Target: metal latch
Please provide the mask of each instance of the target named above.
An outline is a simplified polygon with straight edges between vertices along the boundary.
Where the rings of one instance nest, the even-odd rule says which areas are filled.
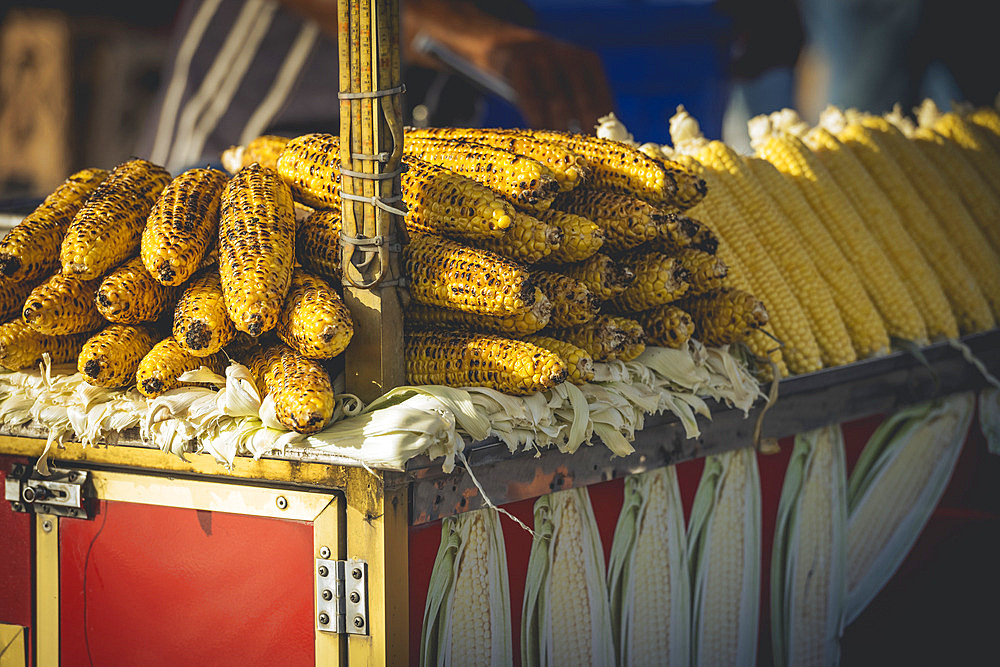
[[[85,505],[83,486],[89,478],[89,472],[82,470],[75,470],[50,467],[50,475],[43,478],[36,473],[32,475],[30,466],[15,464],[5,481],[5,499],[10,501],[13,511],[89,519],[89,513]]]
[[[317,630],[328,632],[365,635],[369,634],[368,623],[367,590],[367,562],[360,560],[332,560],[316,558],[316,584]],[[329,551],[325,546],[321,551],[321,555],[329,556]]]

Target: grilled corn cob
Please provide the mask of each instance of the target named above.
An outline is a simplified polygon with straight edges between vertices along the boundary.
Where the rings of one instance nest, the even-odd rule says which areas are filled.
[[[484,239],[476,244],[510,259],[528,264],[534,264],[542,261],[558,249],[563,238],[563,231],[557,226],[545,222],[533,216],[517,211],[514,216],[514,221],[506,235],[498,239]]]
[[[133,159],[117,166],[97,188],[69,225],[60,248],[60,258],[63,272],[88,280],[98,278],[136,252],[149,214],[157,198],[170,181],[170,174],[161,167],[140,159]]]
[[[339,294],[324,280],[298,268],[293,274],[290,288],[276,326],[276,333],[286,344],[304,356],[315,359],[331,359],[345,350],[353,335],[354,329],[350,313]]]
[[[753,329],[760,328],[769,321],[768,312],[763,303],[752,295],[736,288],[724,287],[717,290],[678,301],[675,305],[689,314],[694,322],[696,336],[704,345],[715,346],[729,344],[745,340]]]
[[[317,210],[310,214],[297,225],[295,238],[296,244],[296,260],[308,270],[329,278],[338,279],[341,274],[341,257],[340,244],[341,218],[339,208],[326,210]]]
[[[147,270],[140,257],[135,257],[130,260],[107,275],[101,282],[96,293],[97,310],[109,321],[126,324],[155,321],[175,302],[180,292],[180,288],[166,286],[157,281]]]
[[[556,354],[563,361],[568,373],[567,379],[574,384],[582,384],[588,382],[594,378],[593,359],[586,351],[570,343],[546,336],[536,335],[528,335],[521,339],[525,341]]]
[[[620,193],[585,189],[578,189],[558,196],[553,203],[553,209],[582,216],[600,225],[604,233],[604,251],[609,252],[629,250],[643,243],[660,237],[669,224],[669,216],[666,212],[644,201]]]
[[[332,417],[335,403],[335,397],[329,375],[320,362],[306,358],[282,343],[275,343],[267,346],[259,346],[250,352],[247,365],[250,369],[262,394],[271,396],[278,421],[287,428],[302,433],[313,433],[323,429]]]
[[[23,319],[34,329],[40,333],[52,335],[90,332],[102,327],[106,322],[97,308],[95,296],[100,280],[84,281],[75,276],[60,273],[54,275],[33,289],[25,301],[23,309]]]
[[[228,363],[224,354],[219,353],[206,356],[195,356],[190,354],[181,347],[171,335],[155,344],[142,359],[137,367],[135,377],[137,387],[141,393],[150,398],[156,397],[166,391],[181,386],[180,376],[185,372],[195,370],[203,366],[216,373],[223,374]]]
[[[64,236],[75,215],[94,191],[108,177],[108,172],[100,169],[85,169],[72,175],[41,203],[33,212],[29,214],[0,241],[0,274],[12,280],[21,281],[33,280],[54,273],[59,268],[59,251]]]
[[[721,288],[728,273],[728,268],[721,258],[699,250],[685,249],[678,253],[682,266],[688,271],[690,287],[687,294],[692,295],[701,294],[710,290]]]
[[[521,134],[500,130],[463,128],[407,128],[406,141],[424,138],[462,139],[502,149],[512,153],[534,159],[548,167],[558,182],[561,191],[566,191],[585,183],[589,174],[589,168],[585,160],[579,155],[552,143]]]
[[[244,146],[232,146],[222,153],[221,160],[228,171],[234,174],[242,168],[256,162],[266,167],[276,169],[277,161],[282,151],[289,142],[290,138],[274,135],[262,135],[253,139]]]
[[[623,332],[625,337],[622,347],[614,353],[614,358],[624,362],[630,361],[638,357],[645,351],[646,335],[640,323],[634,319],[618,316],[610,316],[615,325]]]
[[[277,160],[276,172],[288,186],[294,199],[316,209],[339,208],[339,140],[335,135],[320,133],[311,133],[294,138],[285,145]]]
[[[686,293],[689,288],[689,273],[678,259],[655,252],[639,250],[623,257],[622,261],[628,263],[635,276],[634,280],[621,294],[610,301],[611,309],[624,312],[645,310],[674,301]]]
[[[449,327],[505,334],[524,335],[532,334],[540,330],[548,324],[551,316],[552,304],[542,291],[536,287],[534,301],[531,307],[516,314],[507,316],[496,316],[480,315],[463,311],[413,303],[405,312],[406,323],[427,327],[434,325],[445,325]]]
[[[464,140],[412,138],[403,145],[406,154],[440,166],[472,179],[500,193],[516,206],[529,211],[545,212],[559,188],[559,184],[551,170],[536,160],[515,154],[505,150]]]
[[[632,314],[645,331],[648,343],[653,345],[678,349],[693,336],[696,331],[692,317],[675,305],[666,305]]]
[[[291,280],[295,246],[295,222],[290,191],[275,172],[255,163],[239,171],[227,185],[222,198],[220,224],[220,271],[222,287],[228,312],[238,329],[256,337],[275,326]]]
[[[152,329],[145,325],[135,326],[113,323],[91,337],[84,343],[78,359],[78,370],[90,384],[106,387],[120,387],[135,384],[136,372],[141,361],[150,351],[157,339]]]
[[[570,343],[585,350],[596,361],[602,362],[612,360],[615,354],[623,348],[628,337],[627,333],[609,315],[599,315],[591,321],[581,326],[566,328],[545,328],[540,334]]]
[[[0,276],[0,322],[5,321],[16,315],[21,315],[26,299],[33,289],[43,282],[42,277],[18,281]]]
[[[42,360],[42,354],[49,354],[53,365],[76,361],[84,342],[89,338],[90,333],[52,336],[39,333],[30,327],[22,319],[18,318],[0,325],[0,366],[12,370],[34,367]]]
[[[516,314],[532,305],[535,286],[528,272],[519,265],[488,251],[473,249],[454,241],[428,234],[412,235],[403,252],[405,269],[410,281],[410,294],[414,300],[421,303],[488,315],[505,316]]]
[[[581,262],[559,266],[558,271],[585,284],[595,298],[601,301],[607,301],[621,294],[635,279],[635,274],[626,264],[600,252]]]
[[[566,366],[557,355],[532,344],[488,334],[470,332],[433,330],[408,332],[405,341],[404,352],[408,381],[412,384],[436,384],[456,387],[473,386],[486,387],[513,395],[528,395],[548,389],[564,381],[568,374]]]
[[[228,316],[222,290],[220,277],[217,271],[209,269],[196,275],[190,282],[179,299],[174,310],[173,337],[186,352],[196,356],[207,356],[218,352],[237,336],[236,326]]]
[[[584,217],[555,210],[551,208],[539,218],[543,221],[560,229],[562,233],[562,239],[558,248],[553,249],[545,261],[559,264],[581,261],[593,256],[603,246],[605,237],[603,229],[596,223]]]
[[[578,280],[561,274],[538,270],[531,272],[531,277],[534,282],[545,294],[552,304],[550,324],[555,327],[567,327],[579,325],[592,320],[598,312],[598,303],[585,284]]]
[[[188,170],[172,180],[156,201],[149,215],[141,236],[140,253],[143,263],[156,280],[165,285],[180,285],[196,271],[217,234],[220,199],[228,177],[218,170],[196,168]]]

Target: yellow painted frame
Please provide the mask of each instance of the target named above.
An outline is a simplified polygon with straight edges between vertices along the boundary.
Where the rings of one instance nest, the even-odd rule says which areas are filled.
[[[22,626],[9,624],[0,624],[0,667],[25,667],[27,659],[26,628]]]

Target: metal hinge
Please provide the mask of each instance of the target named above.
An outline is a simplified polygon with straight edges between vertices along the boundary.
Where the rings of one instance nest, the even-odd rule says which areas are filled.
[[[318,630],[327,632],[365,635],[369,634],[368,624],[367,591],[367,562],[360,560],[330,560],[318,557],[315,562],[316,588],[316,626]],[[325,556],[330,556],[329,548],[323,547],[320,553]]]
[[[85,519],[90,518],[85,502],[83,487],[89,477],[89,473],[84,470],[61,469],[52,467],[49,475],[43,478],[37,472],[33,474],[31,467],[15,463],[5,481],[5,499],[9,501],[14,511],[29,513],[48,514],[59,516]]]

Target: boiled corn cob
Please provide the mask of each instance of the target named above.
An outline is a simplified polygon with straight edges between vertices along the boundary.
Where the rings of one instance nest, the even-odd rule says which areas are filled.
[[[620,316],[609,316],[615,325],[624,333],[625,339],[621,348],[614,353],[614,358],[624,362],[631,361],[638,357],[645,351],[646,335],[640,323],[634,319]]]
[[[339,208],[325,210],[317,210],[310,214],[297,225],[295,238],[296,244],[296,260],[309,270],[329,278],[338,279],[341,274],[341,258],[340,243],[341,217]]]
[[[989,143],[993,148],[994,151],[1000,153],[1000,112],[996,109],[989,107],[978,107],[962,115],[966,121],[975,125],[982,130],[981,134]]]
[[[40,333],[52,335],[91,332],[103,326],[106,322],[97,307],[94,296],[101,280],[84,281],[73,275],[57,273],[33,289],[25,301],[22,313],[25,321],[34,329]]]
[[[85,281],[98,278],[134,254],[139,247],[142,234],[149,214],[157,198],[170,181],[170,174],[161,167],[140,159],[133,159],[117,166],[97,188],[76,215],[66,231],[60,247],[60,260],[64,273],[76,275]]]
[[[186,352],[196,356],[207,356],[218,352],[236,336],[237,332],[236,326],[229,317],[224,300],[220,277],[217,271],[210,269],[197,274],[190,282],[178,300],[174,310],[173,337]]]
[[[988,138],[984,136],[982,128],[967,121],[955,112],[943,113],[933,124],[932,129],[959,145],[989,186],[993,189],[995,193],[1000,194],[1000,154],[995,153],[990,147]]]
[[[500,193],[516,206],[529,211],[545,212],[559,189],[559,184],[551,170],[536,160],[494,147],[463,140],[413,138],[406,141],[403,148],[406,154],[437,165],[474,180]]]
[[[108,172],[100,169],[85,169],[73,174],[17,225],[0,241],[0,274],[14,281],[34,280],[58,271],[60,246],[67,230],[75,215],[94,191],[108,177]]]
[[[903,212],[897,209],[849,143],[845,144],[824,127],[813,128],[802,140],[811,149],[849,199],[899,275],[907,275],[908,279],[904,284],[924,318],[929,336],[933,339],[958,336],[958,325],[938,276],[927,259],[927,255],[904,227]]]
[[[220,353],[206,356],[195,356],[190,354],[179,345],[173,337],[169,336],[154,345],[138,364],[135,377],[137,387],[141,393],[148,397],[153,398],[167,391],[181,386],[180,376],[187,371],[192,371],[204,366],[218,374],[223,374],[228,363],[226,356]]]
[[[335,402],[334,393],[329,375],[320,362],[306,358],[281,342],[255,348],[248,354],[246,366],[251,370],[261,394],[269,396],[273,402],[277,419],[286,428],[301,433],[312,433],[322,430],[332,418]]]
[[[277,160],[275,171],[290,189],[295,200],[317,209],[339,208],[339,138],[333,135],[322,133],[310,133],[294,138],[284,146]],[[244,169],[251,165],[244,165]]]
[[[590,381],[594,378],[593,359],[585,350],[570,343],[546,336],[538,335],[523,336],[522,340],[549,351],[559,356],[567,370],[568,374],[567,379],[574,384],[582,384]]]
[[[275,135],[261,135],[251,140],[244,146],[233,146],[223,152],[221,159],[222,163],[230,173],[234,174],[242,168],[256,162],[266,167],[276,169],[278,158],[290,139],[286,137]]]
[[[256,337],[275,326],[291,281],[295,247],[295,222],[290,191],[274,171],[254,163],[238,172],[228,183],[222,197],[220,224],[220,271],[222,288],[228,312],[238,329]]]
[[[531,272],[531,279],[542,291],[553,305],[549,322],[553,327],[570,327],[585,323],[593,319],[598,313],[598,301],[583,282],[562,274],[537,270]]]
[[[487,315],[502,316],[515,315],[532,306],[536,287],[528,271],[519,265],[488,251],[470,248],[455,241],[428,234],[416,234],[411,237],[403,252],[404,265],[410,281],[409,291],[413,299],[420,303]]]
[[[5,321],[14,316],[18,316],[22,313],[25,302],[32,290],[43,282],[44,278],[40,277],[17,281],[0,275],[0,321]]]
[[[355,332],[351,315],[341,296],[323,279],[300,269],[295,270],[285,302],[278,319],[276,330],[278,337],[303,356],[314,359],[331,359],[345,350]]]
[[[558,196],[553,203],[553,209],[582,216],[600,225],[604,233],[604,251],[611,252],[629,250],[643,243],[660,237],[669,224],[669,216],[666,212],[646,202],[620,193],[586,189],[578,189]]]
[[[677,256],[688,273],[690,286],[687,295],[695,295],[704,293],[708,291],[722,287],[725,279],[728,274],[728,268],[722,259],[714,255],[696,249],[686,249],[679,252]]]
[[[669,303],[683,296],[689,288],[689,272],[676,257],[670,257],[654,251],[639,251],[623,256],[622,261],[628,263],[635,276],[634,281],[618,296],[609,302],[612,309],[619,311],[640,311]]]
[[[88,383],[105,387],[119,387],[133,385],[136,379],[135,375],[141,361],[150,351],[158,339],[153,329],[145,325],[135,326],[115,323],[109,325],[91,337],[84,343],[77,362],[78,371],[83,374]]]
[[[769,321],[769,312],[761,301],[745,291],[730,287],[724,287],[703,294],[680,300],[675,305],[690,315],[694,323],[696,338],[706,345],[715,346],[730,344],[746,340],[752,330],[762,327]]]
[[[619,664],[640,667],[658,665],[688,665],[690,656],[690,585],[683,509],[674,466],[625,477],[624,501],[615,529],[607,575],[614,635]]]
[[[527,264],[534,264],[544,260],[559,248],[563,238],[563,232],[558,226],[550,224],[530,215],[516,211],[511,227],[504,237],[497,239],[482,239],[477,245],[505,257]]]
[[[443,330],[417,331],[408,332],[405,340],[404,353],[408,381],[412,384],[435,384],[457,387],[474,386],[487,387],[511,395],[528,395],[548,389],[564,381],[569,375],[565,365],[557,355],[532,344],[488,334]]]
[[[596,361],[605,362],[613,359],[615,354],[621,350],[626,343],[627,335],[615,322],[609,315],[599,315],[590,322],[580,326],[569,328],[554,328],[550,327],[542,330],[541,334],[550,337],[565,341],[583,349]]]
[[[84,343],[90,335],[89,333],[51,336],[39,333],[30,327],[22,319],[18,318],[0,325],[0,366],[12,370],[35,367],[42,359],[42,354],[49,354],[52,364],[62,364],[76,360]]]
[[[504,540],[497,509],[486,508],[443,518],[441,526],[441,542],[433,567],[425,606],[421,638],[420,665],[483,665],[489,667],[501,667],[512,664],[511,625],[508,573]]]
[[[649,344],[677,349],[690,339],[696,332],[694,321],[690,315],[675,305],[666,305],[632,314],[645,331]]]
[[[817,269],[825,280],[848,332],[858,357],[863,358],[887,352],[889,348],[889,337],[877,308],[863,286],[859,274],[837,244],[833,237],[791,178],[780,172],[768,161],[758,158],[747,158],[746,162],[760,182],[772,195],[798,233],[798,238],[813,260]]]
[[[585,261],[559,266],[558,271],[585,284],[592,294],[600,301],[607,301],[620,295],[635,281],[635,275],[630,267],[624,263],[602,253],[597,253]]]
[[[593,256],[603,246],[605,238],[604,232],[600,225],[584,217],[555,210],[551,208],[538,219],[559,229],[562,233],[562,239],[559,246],[550,253],[546,261],[558,264],[581,261]]]
[[[135,257],[130,260],[107,275],[101,282],[96,293],[97,310],[109,321],[126,324],[155,321],[174,304],[180,294],[180,288],[166,286],[157,281],[146,268],[140,257]]]
[[[433,325],[444,325],[454,328],[476,330],[488,332],[521,335],[533,334],[545,327],[549,322],[552,310],[551,302],[540,289],[536,287],[534,301],[531,307],[510,316],[496,316],[480,315],[463,311],[413,303],[407,309],[404,316],[406,323],[426,327]]]
[[[585,183],[588,179],[590,168],[581,156],[555,144],[525,135],[502,130],[462,128],[407,128],[406,136],[407,140],[432,137],[450,139],[463,139],[501,149],[536,160],[550,169],[554,177],[558,182],[561,191],[566,191]]]
[[[141,236],[140,253],[143,263],[156,280],[165,285],[179,285],[188,279],[198,268],[213,240],[217,236],[220,199],[228,177],[218,170],[195,168],[187,171],[174,178],[157,199],[150,212]]]
[[[751,136],[759,155],[775,165],[781,172],[791,176],[844,254],[851,262],[880,313],[890,335],[920,343],[928,341],[926,327],[922,315],[906,289],[904,283],[848,199],[816,156],[796,137],[777,137],[766,132],[760,134],[758,125],[753,125]]]
[[[608,594],[604,578],[605,564],[596,522],[586,488],[576,488],[543,496],[536,501],[534,509],[534,535],[528,563],[528,571],[521,617],[521,660],[525,667],[547,667],[555,665],[614,665],[615,659]]]

